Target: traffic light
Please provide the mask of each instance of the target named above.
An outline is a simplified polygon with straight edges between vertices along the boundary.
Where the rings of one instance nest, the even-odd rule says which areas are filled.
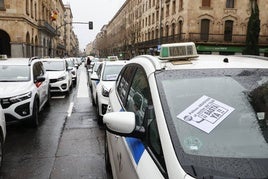
[[[89,21],[88,25],[89,23],[89,29],[93,29],[93,22],[91,21]]]

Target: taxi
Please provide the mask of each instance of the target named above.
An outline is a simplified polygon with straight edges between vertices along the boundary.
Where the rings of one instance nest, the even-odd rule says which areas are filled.
[[[198,55],[194,43],[188,42],[186,43],[165,44],[161,46],[160,56],[141,55],[130,60],[121,71],[114,86],[109,92],[109,105],[103,120],[106,126],[105,143],[105,159],[107,171],[111,171],[114,179],[124,179],[128,178],[135,179],[160,179],[164,178],[175,179],[191,179],[195,178],[210,179],[233,179],[244,178],[257,179],[268,178],[268,59],[264,57],[242,56]]]

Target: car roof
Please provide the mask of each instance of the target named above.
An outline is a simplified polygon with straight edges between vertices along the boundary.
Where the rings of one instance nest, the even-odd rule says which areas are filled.
[[[44,61],[66,61],[68,59],[56,58],[45,58],[40,60]]]
[[[165,70],[188,69],[208,69],[231,68],[268,68],[268,58],[259,56],[237,55],[216,55],[212,54],[208,55],[201,54],[197,54],[195,44],[193,43],[176,43],[172,44],[165,44],[160,48],[164,49],[160,52],[160,56],[142,55],[133,58],[129,62],[141,64],[144,68],[148,68],[151,72],[157,70]]]
[[[3,65],[28,65],[30,61],[30,59],[33,59],[31,58],[8,58],[4,60],[0,60],[0,64]],[[40,59],[34,59],[34,61],[40,61]]]
[[[105,61],[103,62],[105,66],[106,65],[124,65],[128,62],[123,60],[118,60],[116,61]]]

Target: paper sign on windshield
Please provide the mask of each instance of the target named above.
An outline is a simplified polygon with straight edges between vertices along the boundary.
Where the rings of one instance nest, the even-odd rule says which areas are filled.
[[[233,110],[235,109],[231,107],[214,99],[204,95],[183,111],[179,114],[176,117],[180,119],[208,133],[209,133],[227,117]]]
[[[109,74],[111,75],[106,75],[106,80],[116,80],[118,75],[119,74]]]

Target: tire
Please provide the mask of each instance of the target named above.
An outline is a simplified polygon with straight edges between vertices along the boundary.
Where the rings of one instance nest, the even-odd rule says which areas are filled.
[[[48,92],[46,105],[48,108],[50,105],[51,94],[50,89],[48,89]]]
[[[33,107],[32,115],[30,119],[30,122],[33,128],[34,126],[35,128],[39,126],[39,108],[38,101],[37,98],[34,102]]]
[[[101,112],[99,110],[98,99],[96,99],[96,108],[97,118],[97,122],[99,126],[103,126],[103,118],[99,113]]]
[[[109,155],[108,144],[107,139],[107,135],[105,131],[105,135],[104,138],[105,136],[104,144],[105,158],[105,164],[106,170],[110,175],[112,172],[111,165]]]
[[[4,142],[2,141],[4,141],[1,135],[0,137],[0,170],[2,168],[3,158],[3,150]]]

